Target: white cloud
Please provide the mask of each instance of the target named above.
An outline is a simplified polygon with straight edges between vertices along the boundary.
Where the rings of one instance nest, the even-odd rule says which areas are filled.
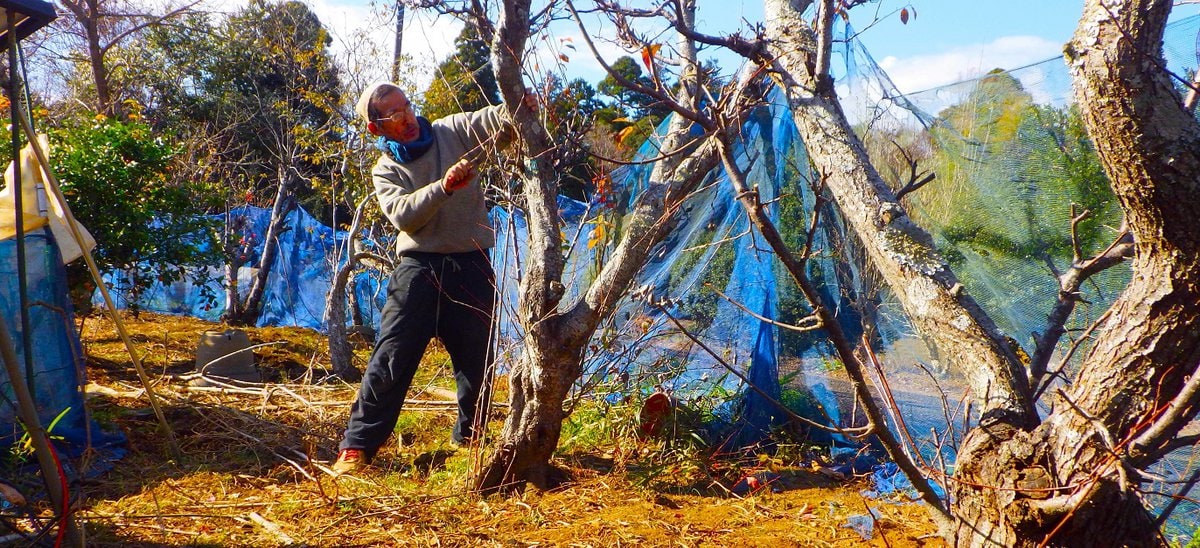
[[[878,63],[889,75],[893,82],[902,93],[910,93],[977,77],[995,68],[1013,69],[1050,58],[1061,54],[1062,44],[1034,36],[1010,36],[1000,38],[989,43],[955,47],[942,53],[900,58],[888,55]]]

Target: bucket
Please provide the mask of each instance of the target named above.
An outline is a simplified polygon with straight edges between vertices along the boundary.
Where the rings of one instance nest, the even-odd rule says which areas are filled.
[[[244,331],[235,329],[221,331],[211,330],[202,333],[197,347],[195,362],[196,372],[201,373],[205,376],[220,379],[229,379],[246,382],[261,383],[261,376],[256,368],[250,340]],[[201,379],[197,379],[191,384],[202,386],[207,384]]]

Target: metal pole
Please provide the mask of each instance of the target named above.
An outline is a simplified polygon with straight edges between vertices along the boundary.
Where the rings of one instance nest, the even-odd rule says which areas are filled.
[[[16,246],[20,318],[22,335],[21,340],[25,371],[25,381],[30,392],[35,392],[31,336],[31,324],[28,312],[28,300],[26,250],[24,224],[23,190],[20,155],[20,139],[19,108],[22,103],[19,93],[20,88],[16,50],[16,17],[10,8],[6,13],[9,43],[9,66],[8,93],[10,101],[11,125],[11,144],[13,156],[14,180],[9,181],[9,187],[13,190],[14,202],[14,219]]]

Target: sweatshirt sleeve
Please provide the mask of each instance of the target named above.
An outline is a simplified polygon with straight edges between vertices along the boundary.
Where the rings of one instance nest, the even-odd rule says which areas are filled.
[[[453,122],[456,134],[463,138],[463,145],[468,152],[467,156],[477,161],[480,152],[472,152],[482,144],[484,148],[504,148],[511,140],[513,132],[503,105],[494,105],[473,112],[456,115]],[[494,137],[493,142],[488,141]]]
[[[401,230],[411,234],[423,227],[436,213],[440,207],[450,196],[445,191],[440,179],[418,187],[404,174],[388,168],[381,159],[373,168],[372,177],[376,195],[384,216]]]

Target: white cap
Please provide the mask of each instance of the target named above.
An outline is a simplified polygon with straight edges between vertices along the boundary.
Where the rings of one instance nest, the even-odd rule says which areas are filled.
[[[355,111],[365,122],[370,122],[368,110],[368,105],[373,94],[382,86],[388,85],[399,88],[394,84],[387,81],[380,81],[371,84],[366,87],[361,94],[355,106]]]

